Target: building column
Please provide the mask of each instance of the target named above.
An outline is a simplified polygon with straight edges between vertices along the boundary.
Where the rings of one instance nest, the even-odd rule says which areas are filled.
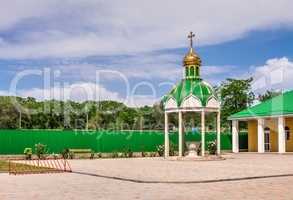
[[[201,155],[204,156],[205,154],[205,114],[204,110],[202,110],[201,115]]]
[[[169,132],[168,127],[169,129],[168,120],[168,115],[166,111],[165,113],[165,141],[164,145],[165,149],[164,156],[165,154],[165,158],[169,157]]]
[[[258,138],[258,153],[263,153],[265,152],[264,147],[264,119],[258,119],[258,134],[257,132]]]
[[[220,111],[218,111],[217,114],[217,155],[220,155],[221,149],[221,127],[220,123],[221,125],[220,120],[221,120],[220,117]]]
[[[285,122],[284,117],[279,117],[278,120],[278,152],[281,153],[285,153],[286,151],[286,146],[285,129]]]
[[[238,153],[239,151],[239,124],[237,120],[233,120],[232,123],[232,152],[234,153]]]
[[[178,123],[179,135],[178,143],[179,147],[179,157],[182,157],[183,155],[183,136],[182,121],[182,113],[183,112],[179,111],[179,123],[178,121],[179,125]]]

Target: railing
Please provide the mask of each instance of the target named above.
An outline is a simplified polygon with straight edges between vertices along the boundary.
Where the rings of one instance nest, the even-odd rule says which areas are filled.
[[[69,163],[66,159],[36,159],[32,160],[9,160],[9,174],[13,175],[22,174],[32,174],[51,173],[57,173],[72,172],[71,167]]]

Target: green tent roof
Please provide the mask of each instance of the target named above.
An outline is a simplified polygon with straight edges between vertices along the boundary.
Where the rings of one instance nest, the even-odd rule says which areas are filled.
[[[288,115],[293,115],[293,90],[284,93],[271,99],[264,102],[251,107],[247,109],[240,112],[234,114],[229,117],[229,120],[238,119],[242,119],[258,117],[267,117],[271,116]]]
[[[198,98],[201,102],[203,106],[206,106],[207,102],[210,98],[210,97],[214,97],[217,99],[214,89],[211,86],[200,79],[184,79],[177,85],[171,91],[171,92],[163,97],[163,101],[164,103],[170,99],[170,98],[174,98],[176,100],[177,106],[180,106],[183,100],[187,97],[191,95],[193,95]]]

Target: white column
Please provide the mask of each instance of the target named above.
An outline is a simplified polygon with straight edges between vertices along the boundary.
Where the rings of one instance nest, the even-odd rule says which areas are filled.
[[[221,149],[221,133],[220,118],[220,110],[217,114],[217,154],[220,155]]]
[[[234,153],[238,153],[239,151],[239,124],[237,120],[233,120],[232,123],[232,152]]]
[[[202,110],[201,115],[201,153],[203,157],[205,154],[205,114],[204,110]]]
[[[264,119],[258,119],[258,134],[257,132],[258,138],[258,153],[264,153],[265,149],[264,151]]]
[[[283,117],[279,117],[278,120],[278,152],[281,153],[285,153],[286,151],[286,146],[285,129],[285,121]]]
[[[179,137],[178,141],[179,149],[179,157],[182,157],[183,155],[183,144],[182,146],[183,142],[183,135],[182,130],[183,132],[182,125],[182,113],[183,112],[179,111],[179,120],[178,124],[179,122],[178,126],[179,132],[179,136],[177,137]]]
[[[166,111],[165,113],[165,145],[164,143],[165,149],[165,158],[169,157],[169,137],[168,122],[168,115]]]

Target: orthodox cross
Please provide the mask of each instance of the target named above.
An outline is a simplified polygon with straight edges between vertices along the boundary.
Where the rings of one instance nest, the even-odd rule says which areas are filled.
[[[190,40],[190,46],[192,49],[193,45],[193,37],[195,37],[195,34],[193,32],[189,32],[191,33],[188,35],[188,37]]]

